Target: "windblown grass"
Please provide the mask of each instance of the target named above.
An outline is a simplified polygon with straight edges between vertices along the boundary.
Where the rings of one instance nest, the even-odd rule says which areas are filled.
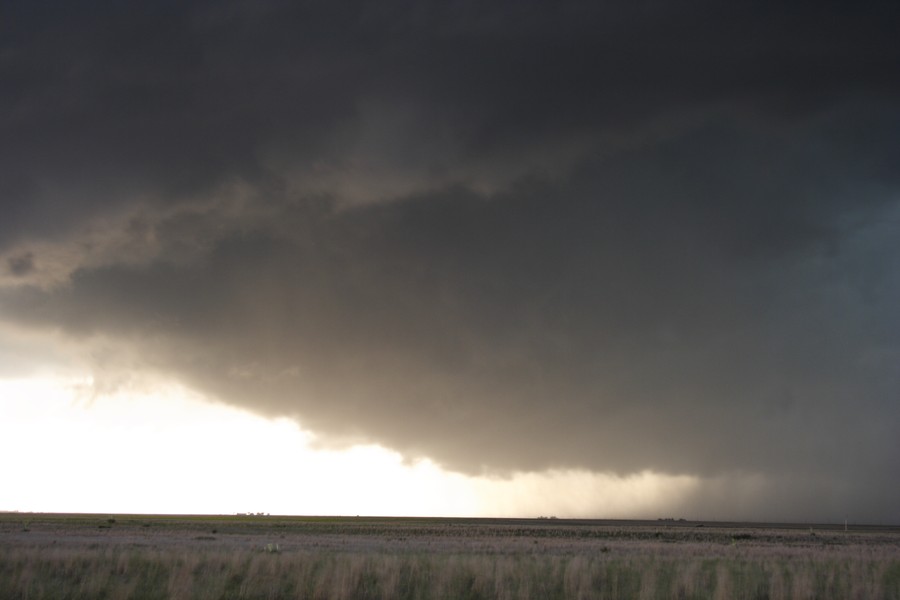
[[[57,529],[16,534],[0,529],[0,597],[21,599],[135,598],[140,599],[259,599],[292,598],[317,599],[595,599],[900,599],[900,537],[811,539],[800,534],[757,536],[737,542],[725,531],[701,541],[690,540],[695,531],[667,532],[623,531],[583,538],[566,528],[543,529],[539,532],[487,526],[456,530],[436,528],[426,535],[415,529],[385,526],[381,533],[311,533],[301,531],[278,535],[280,552],[266,551],[265,539],[225,534],[175,536],[176,527],[161,535],[123,527],[116,538],[106,531],[88,535],[85,529]]]

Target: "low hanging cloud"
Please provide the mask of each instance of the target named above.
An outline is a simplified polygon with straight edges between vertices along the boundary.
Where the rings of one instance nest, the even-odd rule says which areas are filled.
[[[462,3],[353,5],[195,2],[157,6],[142,16],[111,5],[54,14],[20,9],[21,32],[4,42],[1,67],[18,85],[3,97],[0,248],[7,272],[0,277],[0,316],[20,328],[54,332],[91,350],[95,369],[144,370],[180,380],[219,400],[269,415],[290,415],[328,444],[375,442],[465,473],[497,475],[571,469],[627,477],[648,471],[702,482],[682,503],[727,517],[720,506],[741,503],[741,515],[842,517],[848,509],[866,520],[889,520],[900,496],[897,392],[900,386],[899,180],[894,166],[900,153],[897,69],[900,53],[888,26],[897,8],[807,7],[795,15],[767,2],[725,11],[698,2],[681,8],[521,4],[501,8]],[[103,353],[101,343],[128,351]]]

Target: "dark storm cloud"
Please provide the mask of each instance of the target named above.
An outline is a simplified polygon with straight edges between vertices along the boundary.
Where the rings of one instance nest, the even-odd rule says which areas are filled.
[[[9,270],[13,275],[20,276],[27,275],[35,270],[34,257],[33,253],[28,252],[23,254],[9,257],[7,261]]]
[[[727,102],[755,111],[783,114],[812,109],[849,92],[896,92],[894,28],[898,10],[891,3],[841,7],[827,4],[784,9],[755,2],[724,9],[699,3],[655,6],[629,3],[491,3],[377,3],[146,3],[138,10],[110,2],[79,4],[37,2],[14,4],[4,22],[2,114],[4,137],[1,178],[5,192],[4,239],[27,230],[55,232],[74,221],[145,195],[170,203],[223,179],[259,180],[272,163],[302,168],[351,160],[393,170],[413,166],[430,173],[468,167],[489,172],[497,161],[513,160],[556,139],[626,131],[647,121]],[[399,107],[419,134],[383,122],[383,139],[372,133],[365,106]],[[370,119],[385,118],[376,108]]]
[[[900,471],[895,430],[900,372],[898,173],[900,134],[896,5],[785,4],[497,3],[194,3],[148,4],[140,13],[98,2],[81,9],[41,2],[18,7],[2,50],[2,249],[14,278],[0,297],[4,318],[37,327],[60,327],[72,338],[110,337],[134,348],[147,368],[165,371],[225,401],[269,414],[292,415],[327,438],[374,441],[469,472],[577,467],[626,473],[644,469],[716,477],[744,473],[769,478],[750,513],[797,515],[812,501],[830,493],[825,517],[849,504],[867,518],[888,520],[900,494],[890,475]],[[66,286],[44,280],[42,253],[61,245],[53,260],[73,270]],[[696,503],[734,500],[713,486]]]

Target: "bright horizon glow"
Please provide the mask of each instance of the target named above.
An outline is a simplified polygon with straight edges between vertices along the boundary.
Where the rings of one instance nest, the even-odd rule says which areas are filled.
[[[407,463],[400,454],[376,445],[356,446],[340,451],[313,448],[314,436],[289,419],[267,419],[233,407],[211,403],[198,394],[172,384],[155,385],[152,392],[120,392],[89,397],[83,391],[91,385],[90,378],[0,379],[0,452],[7,457],[5,479],[10,484],[0,488],[0,510],[27,512],[201,514],[267,513],[288,515],[447,516],[535,517],[540,516],[616,518],[643,517],[696,488],[697,478],[644,472],[627,478],[574,470],[516,474],[509,478],[473,477],[445,471],[428,459]]]

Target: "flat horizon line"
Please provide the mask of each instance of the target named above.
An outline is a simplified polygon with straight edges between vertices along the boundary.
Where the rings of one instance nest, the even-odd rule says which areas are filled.
[[[900,531],[900,524],[844,521],[839,522],[758,520],[664,518],[622,518],[542,516],[526,517],[472,516],[409,516],[383,515],[273,514],[261,512],[257,513],[120,513],[103,511],[91,512],[57,512],[10,510],[0,510],[0,515],[25,515],[64,518],[92,518],[96,517],[119,518],[196,519],[200,520],[237,518],[278,519],[320,521],[324,520],[343,521],[357,520],[422,522],[429,521],[507,524],[521,523],[593,526],[627,526],[640,527],[651,526],[692,527],[802,529],[843,530],[866,531]]]

